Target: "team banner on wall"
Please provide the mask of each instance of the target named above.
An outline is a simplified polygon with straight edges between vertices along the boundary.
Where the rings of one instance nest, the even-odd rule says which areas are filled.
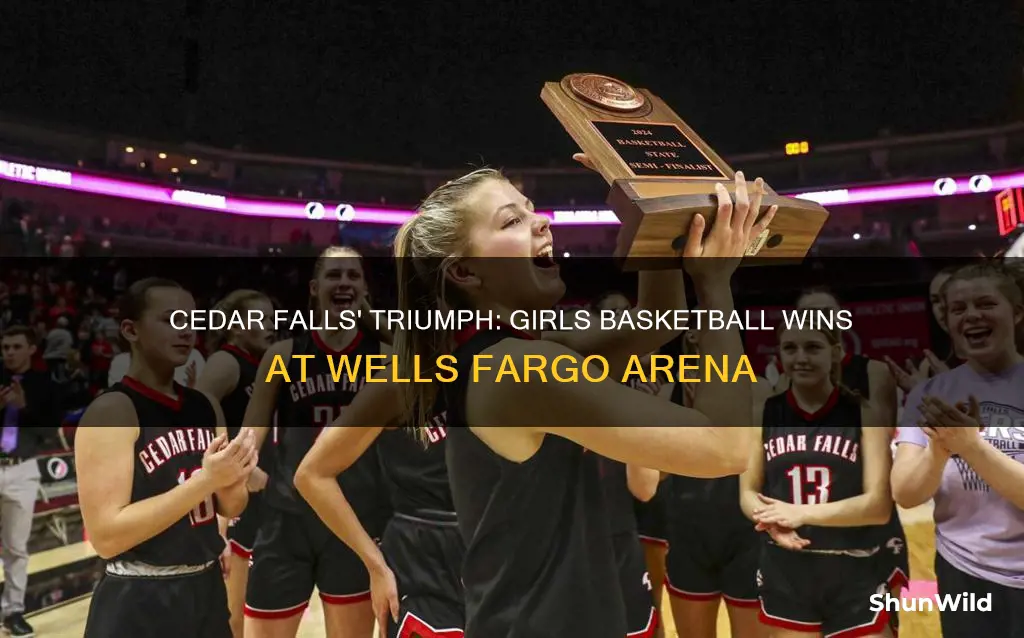
[[[852,328],[844,332],[844,345],[848,353],[865,355],[877,360],[887,355],[900,363],[908,358],[919,359],[925,349],[931,347],[929,318],[930,308],[926,299],[921,296],[879,301],[844,302],[842,307],[852,313]],[[745,349],[757,374],[763,374],[770,359],[777,351],[779,333],[775,331],[748,331],[745,335]],[[750,308],[752,312],[764,311],[768,325],[779,325],[782,320],[782,310],[790,310],[792,306],[765,306]]]

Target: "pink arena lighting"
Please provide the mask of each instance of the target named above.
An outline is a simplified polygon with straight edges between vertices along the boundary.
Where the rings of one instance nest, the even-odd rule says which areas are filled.
[[[115,178],[31,165],[0,159],[0,179],[35,184],[41,186],[225,213],[259,217],[324,220],[393,225],[400,224],[413,215],[413,211],[372,207],[338,202],[315,202],[276,200],[264,200],[146,184]],[[941,178],[933,181],[858,187],[792,194],[793,197],[815,201],[827,207],[997,192],[1004,189],[1024,187],[1024,171],[994,176],[978,175],[967,178]],[[566,210],[540,211],[558,225],[613,225],[619,223],[613,212],[606,210]]]

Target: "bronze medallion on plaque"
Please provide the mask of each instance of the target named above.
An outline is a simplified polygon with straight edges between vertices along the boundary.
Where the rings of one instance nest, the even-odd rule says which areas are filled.
[[[645,97],[628,85],[613,78],[595,74],[585,74],[581,73],[567,76],[564,81],[574,95],[595,105],[609,110],[623,112],[636,112],[647,104]]]
[[[622,223],[615,254],[626,269],[649,268],[653,263],[637,261],[646,258],[678,257],[685,242],[685,233],[694,214],[701,213],[711,222],[718,207],[714,184],[722,182],[731,193],[735,190],[735,172],[693,130],[660,99],[648,91],[607,76],[585,73],[567,75],[562,81],[545,83],[540,96],[611,187],[608,203]],[[770,228],[752,241],[746,255],[770,258],[801,259],[806,255],[828,217],[827,211],[815,202],[780,196],[769,189],[762,201],[761,215],[772,205],[780,206]],[[678,262],[673,259],[652,262],[677,268]]]

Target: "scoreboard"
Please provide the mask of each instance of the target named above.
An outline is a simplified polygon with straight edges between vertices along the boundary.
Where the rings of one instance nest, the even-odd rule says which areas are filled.
[[[1024,224],[1024,189],[1018,188],[1010,188],[1002,191],[996,195],[995,200],[996,212],[999,234],[1004,237],[1014,231],[1019,224]]]

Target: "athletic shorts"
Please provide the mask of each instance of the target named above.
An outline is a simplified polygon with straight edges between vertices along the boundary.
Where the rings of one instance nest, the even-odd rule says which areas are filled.
[[[686,524],[674,522],[670,530],[670,550],[666,559],[666,586],[671,596],[693,601],[716,601],[722,598],[728,605],[758,608],[757,569],[763,541],[751,522],[744,520],[723,525],[707,518],[701,517]]]
[[[943,638],[977,638],[990,636],[1004,638],[1024,638],[1024,589],[1015,589],[969,575],[950,564],[942,555],[936,552],[935,569],[939,595],[949,595],[953,602],[960,596],[956,611],[939,612]],[[975,604],[965,606],[962,598],[965,593],[974,595]],[[982,612],[979,608],[982,600],[986,601]]]
[[[129,577],[104,574],[94,590],[90,605],[84,638],[123,638],[134,636],[153,638],[231,638],[226,589],[219,563],[215,562],[208,569],[195,574],[171,577]]]
[[[301,512],[290,512],[267,506],[263,510],[263,519],[254,544],[246,593],[245,616],[264,619],[286,618],[302,613],[306,608],[315,586],[324,604],[354,604],[370,600],[368,573],[359,557],[329,530],[310,508],[304,507]],[[367,530],[372,536],[379,527],[370,525]]]
[[[908,587],[910,574],[909,559],[909,550],[905,536],[893,536],[884,540],[879,556],[880,565],[888,581],[890,589],[903,588]]]
[[[871,601],[887,594],[889,587],[876,555],[865,558],[791,551],[768,543],[762,552],[757,578],[761,602],[760,621],[766,625],[803,632],[821,632],[825,638],[850,638],[883,632],[890,622],[890,613]]]
[[[654,497],[646,503],[635,498],[634,502],[638,533],[641,541],[648,544],[660,545],[667,548],[669,544],[668,523],[668,512],[669,486],[663,482],[659,487]]]
[[[655,635],[659,620],[653,599],[652,586],[641,544],[636,532],[631,531],[614,535],[612,539],[626,611],[627,629],[627,637],[650,638]]]
[[[457,638],[462,636],[465,625],[464,594],[460,574],[465,551],[464,543],[454,519],[439,521],[429,518],[396,513],[385,530],[380,547],[396,579],[400,603],[398,624],[389,619],[388,638]]]
[[[260,492],[249,493],[249,499],[246,508],[239,517],[231,521],[228,528],[227,537],[232,553],[246,559],[251,559],[255,540],[260,526],[262,512],[264,508],[262,496]]]

